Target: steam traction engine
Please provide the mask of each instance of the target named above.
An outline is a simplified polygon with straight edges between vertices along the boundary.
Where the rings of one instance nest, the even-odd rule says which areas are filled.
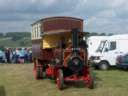
[[[83,20],[81,19],[69,17],[52,17],[50,18],[46,18],[38,21],[33,24],[32,25],[32,49],[33,53],[34,69],[34,75],[36,79],[42,79],[46,77],[49,77],[55,79],[58,87],[59,89],[63,89],[64,87],[65,82],[72,82],[83,81],[85,85],[89,88],[93,88],[94,82],[93,84],[93,79],[91,75],[89,70],[87,56],[88,58],[87,50],[87,46],[83,39],[83,36],[87,34],[83,32]]]

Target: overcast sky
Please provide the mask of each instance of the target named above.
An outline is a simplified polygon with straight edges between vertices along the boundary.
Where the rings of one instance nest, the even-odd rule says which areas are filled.
[[[98,32],[103,33],[101,32],[112,33],[128,33],[128,0],[0,0],[0,32],[24,31],[30,31],[30,24],[36,21],[37,20],[49,16],[47,17],[54,16],[70,16],[77,17],[81,18],[85,20],[84,29],[85,31],[94,32]]]

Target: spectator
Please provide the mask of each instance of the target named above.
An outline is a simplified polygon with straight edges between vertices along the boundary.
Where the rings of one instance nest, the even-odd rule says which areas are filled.
[[[24,58],[25,62],[28,62],[28,49],[26,47],[24,50]]]
[[[0,64],[1,62],[4,63],[2,62],[12,63],[10,62],[15,63],[27,63],[30,62],[28,63],[32,62],[32,50],[28,48],[21,48],[23,49],[18,48],[14,49],[6,48],[4,51],[0,50]]]
[[[5,56],[8,64],[9,62],[10,64],[10,52],[9,48],[6,48],[5,52]]]
[[[17,57],[16,50],[14,48],[12,51],[12,60],[11,58],[13,64],[14,63],[19,63],[17,62],[18,58],[18,55]]]
[[[30,49],[28,49],[28,61],[31,62],[32,62],[32,50]]]
[[[24,49],[19,49],[19,55],[18,53],[19,58],[18,59],[19,63],[23,63],[22,64],[24,63],[24,59],[25,55]]]

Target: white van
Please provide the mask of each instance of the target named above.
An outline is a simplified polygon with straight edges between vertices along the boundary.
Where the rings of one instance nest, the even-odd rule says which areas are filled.
[[[99,45],[102,40],[106,40],[108,36],[91,36],[87,39],[88,49],[88,57],[92,56],[96,51]]]
[[[124,54],[128,52],[128,34],[124,34],[122,35],[117,35],[109,36],[108,39],[101,41],[101,42],[96,52],[90,57],[90,61],[94,64],[94,66],[99,68],[103,70],[107,70],[110,66],[115,66],[116,64],[116,59],[118,55],[120,55]]]

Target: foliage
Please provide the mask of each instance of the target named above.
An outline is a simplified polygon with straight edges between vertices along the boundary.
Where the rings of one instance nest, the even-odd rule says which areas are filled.
[[[0,46],[0,50],[4,50],[5,49],[4,46]]]
[[[12,37],[12,39],[13,41],[22,39],[22,38],[26,37],[30,37],[31,33],[29,32],[8,32],[7,34],[6,32],[6,37]]]
[[[115,34],[111,33],[106,34],[108,33],[104,33],[92,32],[86,32],[86,39],[91,36],[111,36]]]
[[[4,47],[23,47],[21,46],[25,47],[27,46],[30,47],[31,45],[31,39],[30,39],[31,37],[31,33],[29,32],[9,32],[7,33],[3,34],[5,33],[0,33],[0,48],[1,46]],[[86,32],[86,38],[88,38],[90,36],[109,36],[114,35],[112,33],[106,34],[107,33],[102,33],[90,32]]]
[[[31,45],[31,36],[30,38],[31,34],[30,32],[9,32],[4,35],[1,35],[0,40],[0,46],[5,47],[30,47]]]
[[[0,33],[0,37],[3,37],[3,33]]]

